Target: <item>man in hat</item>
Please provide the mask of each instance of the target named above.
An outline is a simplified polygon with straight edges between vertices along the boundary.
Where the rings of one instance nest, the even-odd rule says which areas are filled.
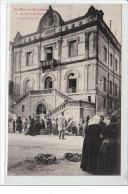
[[[61,136],[63,140],[64,138],[65,126],[66,120],[64,116],[64,112],[62,112],[60,117],[58,117],[58,127],[59,135],[59,139],[61,139]]]

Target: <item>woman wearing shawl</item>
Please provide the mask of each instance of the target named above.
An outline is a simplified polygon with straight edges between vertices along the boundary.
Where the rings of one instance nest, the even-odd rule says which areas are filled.
[[[101,134],[103,141],[102,145],[98,162],[98,170],[99,174],[104,175],[119,175],[120,173],[120,150],[121,146],[120,137],[121,134],[120,121],[119,121],[117,116],[115,115],[113,115],[110,120],[110,124],[106,127],[104,129]]]
[[[99,157],[101,142],[100,136],[101,132],[105,126],[105,123],[100,124],[101,118],[100,116],[95,115],[89,122],[89,123],[85,131],[85,136],[83,144],[82,154],[82,158],[80,167],[82,170],[91,174],[97,174],[97,162]]]

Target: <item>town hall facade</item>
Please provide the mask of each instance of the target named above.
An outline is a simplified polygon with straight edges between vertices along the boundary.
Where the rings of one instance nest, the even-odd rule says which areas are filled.
[[[33,33],[22,36],[18,31],[14,39],[14,42],[10,42],[10,74],[11,76],[10,83],[12,90],[10,93],[10,101],[9,110],[10,114],[16,114],[27,118],[30,116],[34,118],[43,115],[51,118],[59,116],[61,112],[64,112],[66,119],[73,117],[77,122],[89,115],[91,117],[96,114],[105,116],[110,114],[115,110],[120,107],[121,85],[121,46],[103,19],[104,14],[102,10],[98,10],[91,6],[86,14],[80,17],[64,22],[59,13],[54,10],[49,5],[49,8],[40,20],[37,30]]]

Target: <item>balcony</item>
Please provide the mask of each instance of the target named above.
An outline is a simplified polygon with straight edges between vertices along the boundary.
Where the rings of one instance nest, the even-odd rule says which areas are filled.
[[[52,59],[48,59],[44,61],[41,61],[41,69],[43,70],[48,68],[52,68],[56,67],[59,63],[60,62],[54,59],[53,57]]]

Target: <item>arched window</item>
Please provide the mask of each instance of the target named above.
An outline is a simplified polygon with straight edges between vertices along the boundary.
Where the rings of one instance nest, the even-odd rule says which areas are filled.
[[[42,114],[46,114],[46,106],[42,103],[38,105],[36,109],[36,114],[38,115]]]
[[[47,77],[45,80],[45,89],[53,88],[53,84],[52,79],[51,77]]]
[[[70,73],[68,76],[67,84],[68,82],[67,87],[67,92],[70,93],[75,93],[77,89],[77,78],[75,74],[76,73]]]
[[[27,80],[25,84],[25,93],[30,92],[28,91],[32,90],[32,85],[31,80]]]

